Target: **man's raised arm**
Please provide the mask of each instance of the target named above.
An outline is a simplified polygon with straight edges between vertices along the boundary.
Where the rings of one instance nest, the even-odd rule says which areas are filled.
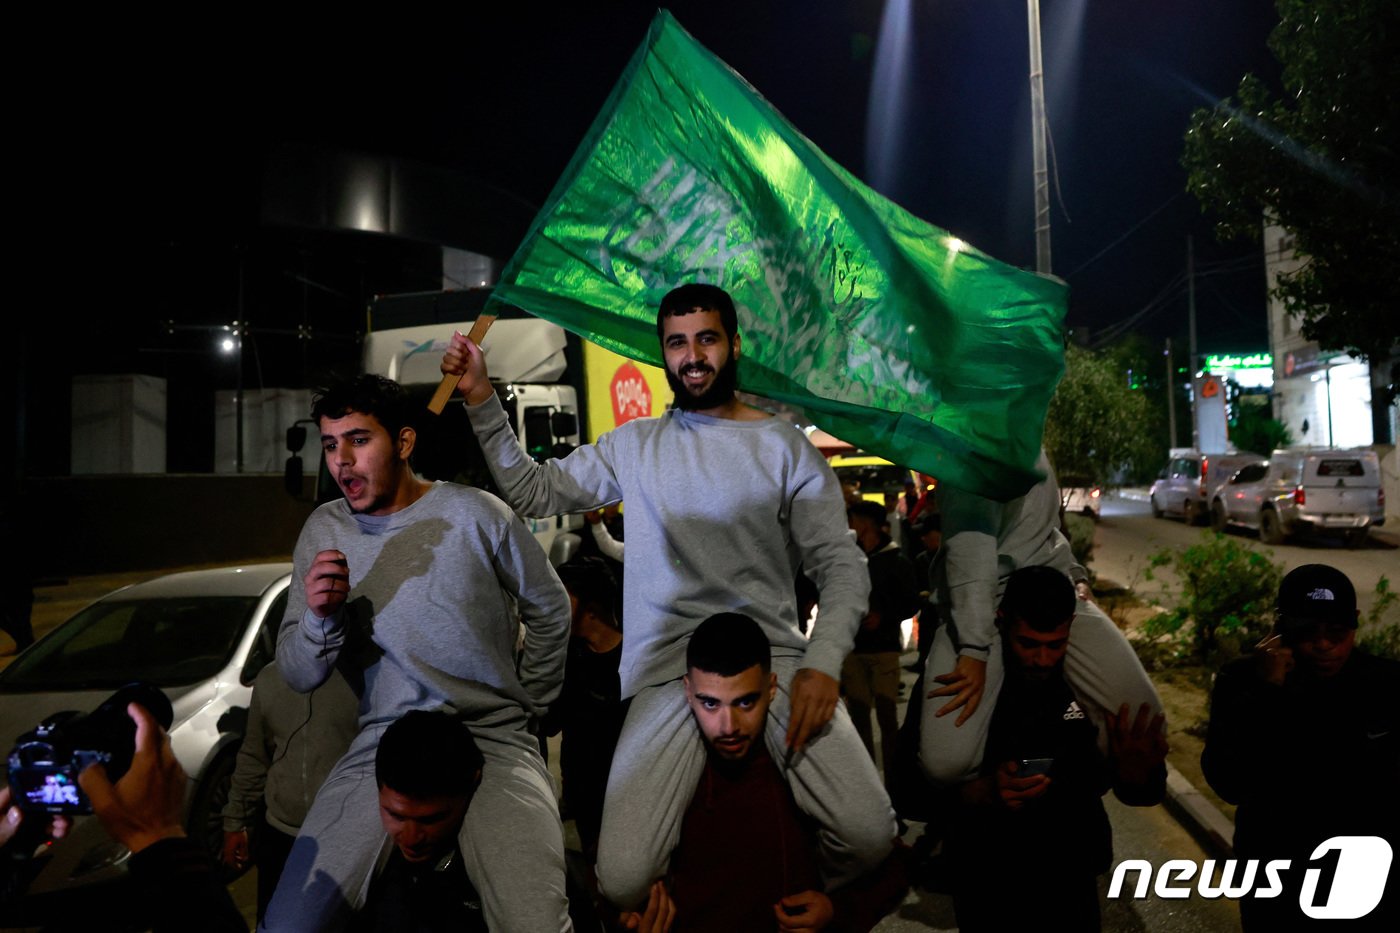
[[[537,464],[525,454],[488,379],[483,351],[464,335],[455,334],[441,364],[442,373],[460,375],[458,388],[467,403],[467,413],[503,498],[519,513],[537,518],[588,510],[622,500],[622,493],[611,465],[610,451],[606,436],[598,445],[584,445],[565,458]]]

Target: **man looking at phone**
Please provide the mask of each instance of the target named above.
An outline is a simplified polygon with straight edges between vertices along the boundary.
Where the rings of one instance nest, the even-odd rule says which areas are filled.
[[[997,614],[1006,676],[992,714],[982,775],[947,792],[956,799],[947,843],[958,928],[966,933],[1018,929],[1054,917],[1061,928],[1079,931],[1099,930],[1100,917],[1096,879],[1111,863],[1111,829],[1100,797],[1111,787],[1122,802],[1136,806],[1156,805],[1165,794],[1165,740],[1162,716],[1143,703],[1134,718],[1126,705],[1107,717],[1109,756],[1100,753],[1096,727],[1064,677],[1064,662],[1075,617],[1076,593],[1067,575],[1052,567],[1032,566],[1013,571]],[[1036,853],[1032,862],[1019,861],[1024,853]]]
[[[1355,646],[1358,616],[1355,589],[1345,574],[1329,565],[1312,564],[1295,568],[1282,579],[1277,599],[1274,632],[1249,656],[1226,665],[1216,677],[1202,765],[1207,782],[1224,799],[1237,805],[1235,847],[1239,859],[1290,860],[1290,866],[1280,874],[1285,890],[1278,897],[1241,899],[1241,918],[1245,931],[1285,929],[1312,922],[1299,909],[1299,890],[1315,847],[1335,836],[1381,836],[1400,851],[1400,807],[1395,794],[1400,785],[1400,662],[1374,656]],[[1395,930],[1400,920],[1395,867],[1391,867],[1387,897],[1364,917],[1345,921],[1349,930]]]
[[[327,463],[345,498],[323,505],[309,517],[297,543],[287,613],[279,635],[277,663],[289,686],[301,692],[315,689],[337,668],[359,698],[359,733],[327,778],[301,828],[265,918],[267,930],[337,929],[362,904],[378,851],[374,772],[375,753],[385,728],[411,710],[444,710],[469,727],[485,759],[483,778],[459,836],[464,860],[482,895],[485,918],[494,929],[543,933],[568,929],[562,828],[550,778],[528,723],[552,702],[561,683],[569,628],[569,598],[544,553],[519,518],[494,496],[461,485],[423,481],[408,463],[416,440],[404,391],[394,381],[367,374],[319,393],[312,405]],[[516,645],[524,623],[523,651],[517,663]]]
[[[644,933],[733,930],[867,930],[901,899],[906,885],[890,839],[880,868],[828,894],[822,887],[813,822],[798,809],[769,751],[783,748],[782,726],[767,714],[778,689],[767,638],[754,620],[740,613],[723,613],[709,617],[695,630],[688,644],[684,688],[691,729],[699,732],[707,752],[699,784],[682,818],[680,839],[671,861],[670,890],[662,881],[652,886],[646,908],[622,917],[623,928]]]

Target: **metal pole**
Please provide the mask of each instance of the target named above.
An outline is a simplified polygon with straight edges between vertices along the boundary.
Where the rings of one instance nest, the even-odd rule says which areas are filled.
[[[1166,355],[1167,393],[1169,420],[1169,432],[1170,436],[1169,447],[1175,447],[1177,443],[1177,431],[1176,410],[1174,396],[1174,368],[1171,339],[1167,337],[1165,355]]]
[[[1188,368],[1193,379],[1198,371],[1197,365],[1198,355],[1196,317],[1196,298],[1194,268],[1194,245],[1192,235],[1187,236],[1187,277],[1188,293],[1189,349],[1190,355]]]
[[[1196,396],[1196,382],[1198,353],[1196,319],[1196,307],[1194,273],[1194,251],[1193,236],[1187,235],[1187,275],[1188,297],[1189,347],[1189,375],[1192,387],[1192,446],[1198,449],[1200,445],[1199,428],[1199,400]]]
[[[1324,373],[1326,387],[1328,426],[1328,437],[1327,446],[1332,447],[1336,446],[1333,428],[1333,415],[1332,396],[1330,382],[1330,372],[1332,365],[1330,358],[1325,364]]]
[[[244,423],[243,412],[244,404],[243,381],[243,342],[242,335],[244,312],[244,287],[245,281],[244,258],[240,250],[238,273],[238,320],[234,325],[234,338],[236,342],[236,355],[237,377],[235,401],[236,411],[236,473],[242,474],[244,466]]]
[[[1034,171],[1035,207],[1036,272],[1047,274],[1051,272],[1050,214],[1048,172],[1046,149],[1046,121],[1040,27],[1039,0],[1027,0],[1030,55],[1030,77]]]

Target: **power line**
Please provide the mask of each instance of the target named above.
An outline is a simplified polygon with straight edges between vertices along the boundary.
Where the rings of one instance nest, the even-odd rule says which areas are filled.
[[[1135,224],[1124,233],[1111,242],[1092,257],[1074,270],[1064,276],[1068,279],[1097,261],[1114,248],[1123,242],[1144,225],[1181,197],[1184,192],[1178,192]]]

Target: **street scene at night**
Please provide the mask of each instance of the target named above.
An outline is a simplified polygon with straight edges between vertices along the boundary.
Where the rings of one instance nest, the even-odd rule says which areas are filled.
[[[683,1],[339,14],[308,10],[101,14],[36,33],[72,64],[68,82],[19,99],[23,272],[33,294],[11,339],[8,550],[0,615],[0,929],[23,931],[946,931],[1245,931],[1397,928],[1400,832],[1400,228],[1397,9],[1378,0],[1190,0],[1162,10],[1092,0]]]

